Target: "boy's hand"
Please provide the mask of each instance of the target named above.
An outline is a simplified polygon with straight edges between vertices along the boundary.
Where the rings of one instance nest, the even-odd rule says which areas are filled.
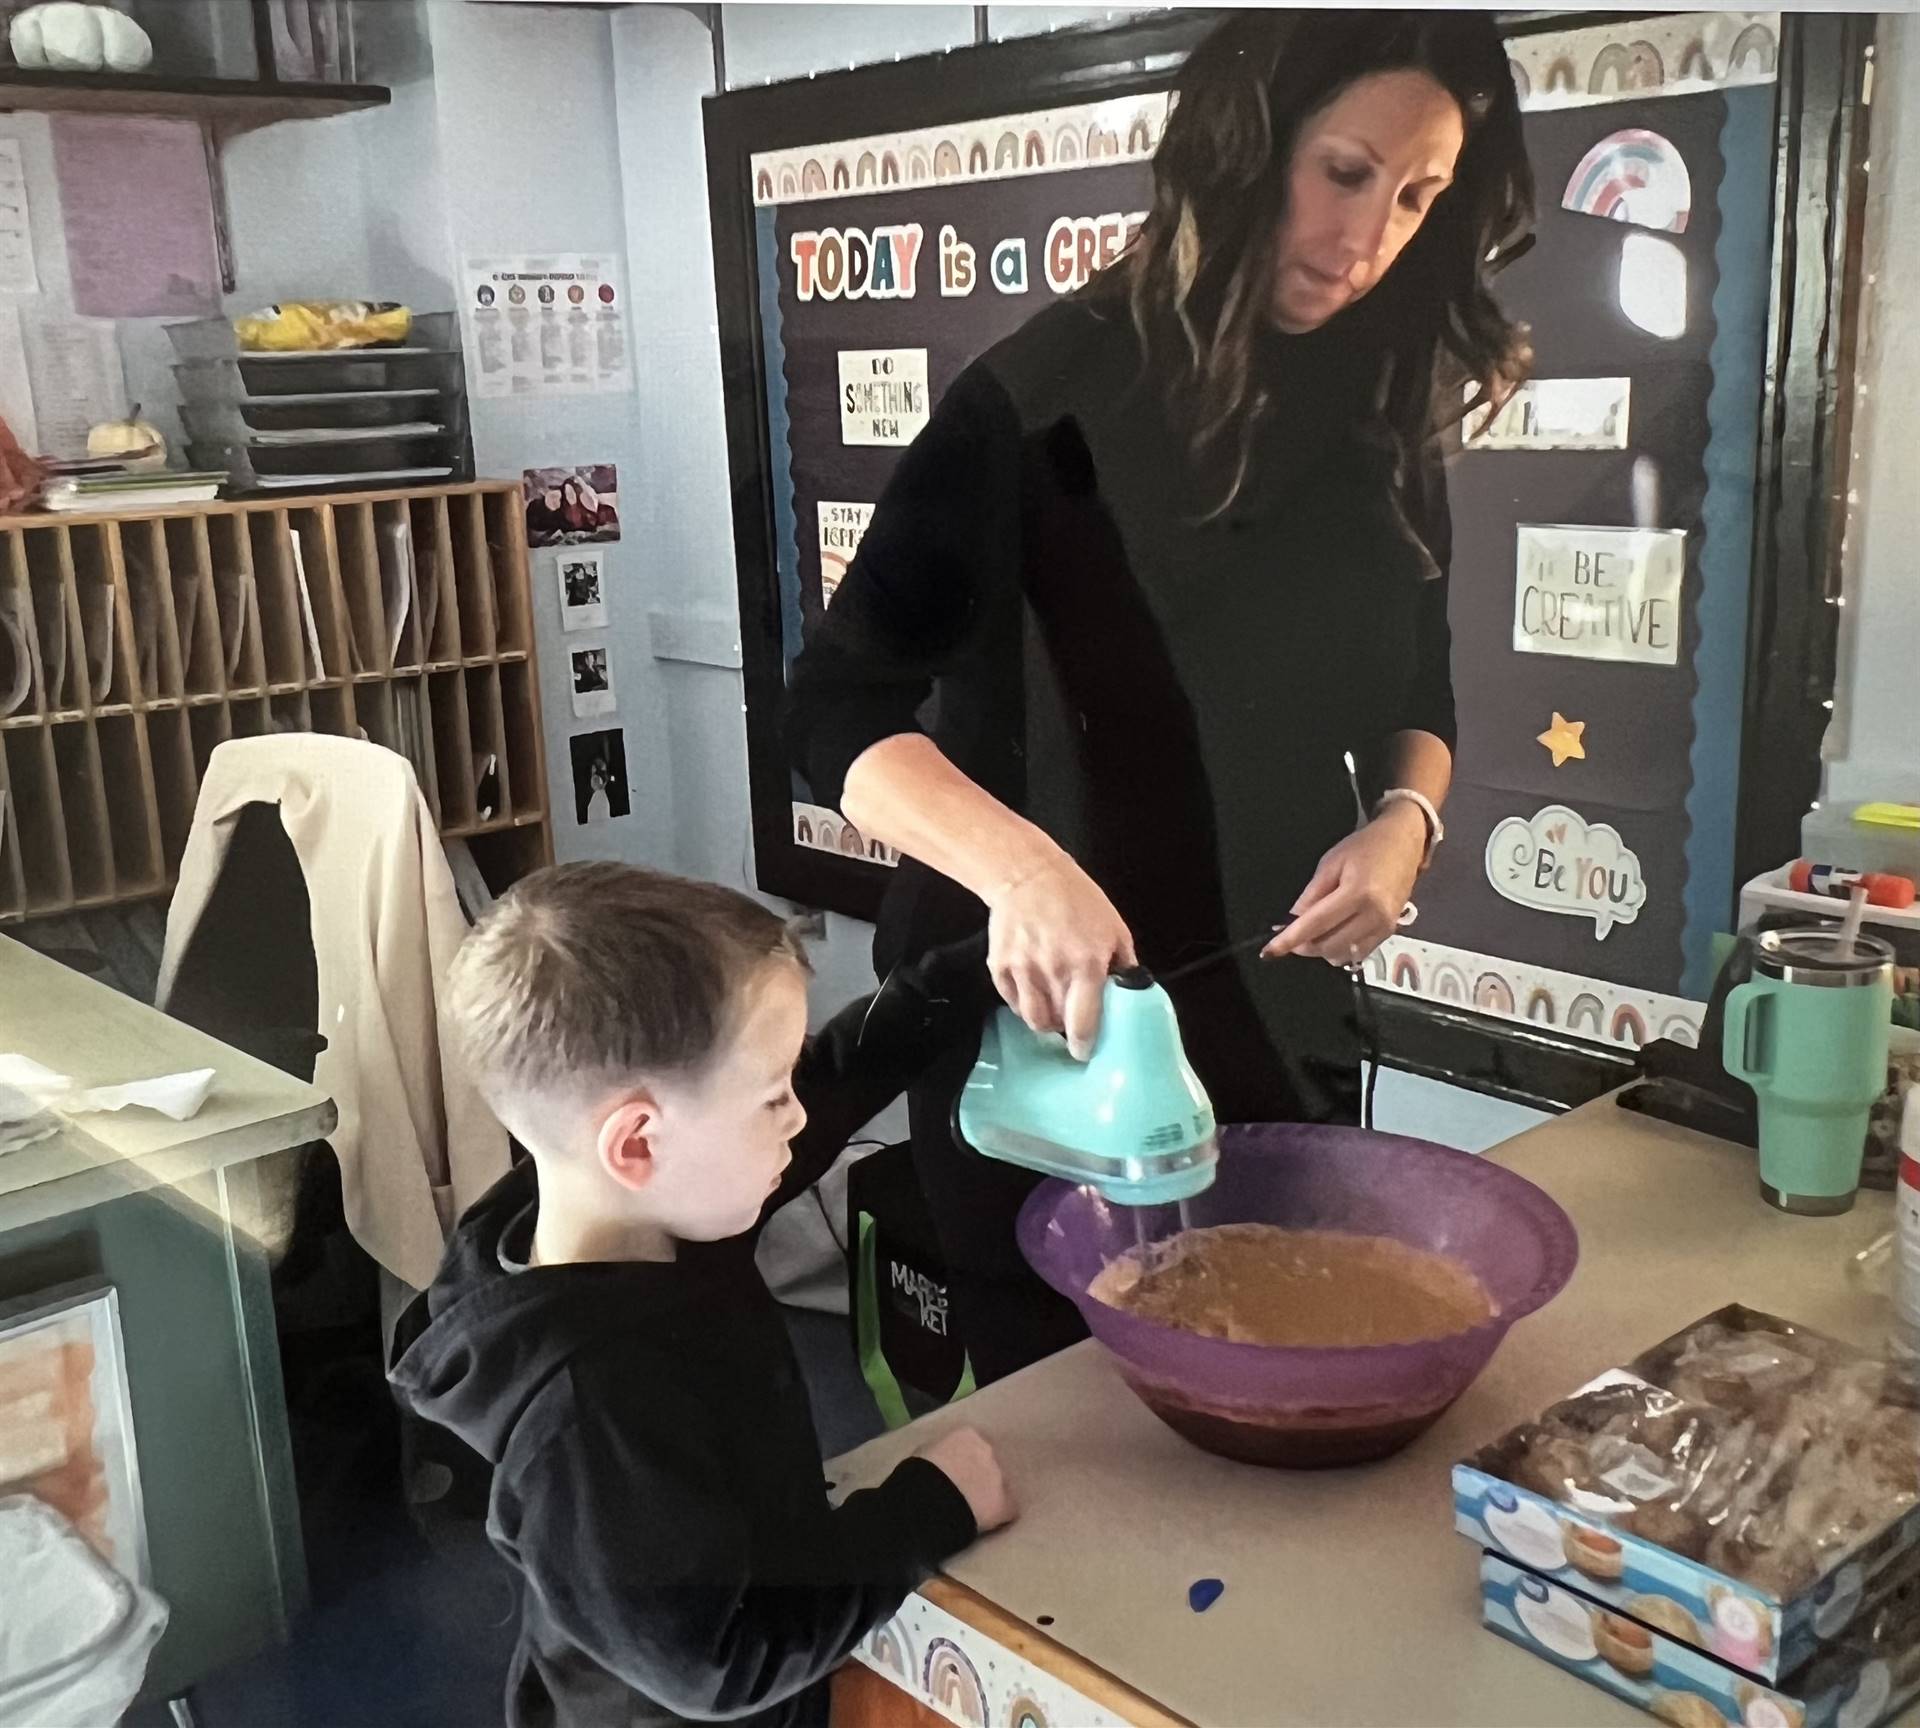
[[[946,1474],[965,1498],[973,1514],[978,1531],[982,1536],[1011,1523],[1018,1513],[1004,1480],[999,1462],[990,1444],[972,1427],[957,1429],[929,1445],[919,1454]]]

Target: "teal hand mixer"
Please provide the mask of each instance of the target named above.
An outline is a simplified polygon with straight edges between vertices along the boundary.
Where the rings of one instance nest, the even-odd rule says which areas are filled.
[[[987,1020],[977,1061],[954,1108],[958,1139],[988,1156],[1098,1190],[1111,1202],[1135,1206],[1166,1204],[1193,1197],[1211,1186],[1217,1168],[1218,1144],[1214,1110],[1184,1051],[1172,1000],[1145,968],[1130,968],[1107,979],[1099,1031],[1089,1059],[1077,1061],[1060,1035],[1034,1032],[1011,1010],[1002,1006]]]

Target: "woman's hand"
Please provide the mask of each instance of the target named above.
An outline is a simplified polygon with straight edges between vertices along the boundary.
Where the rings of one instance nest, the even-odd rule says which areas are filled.
[[[1418,807],[1403,801],[1387,804],[1373,820],[1329,850],[1293,908],[1294,920],[1261,953],[1267,959],[1296,954],[1318,957],[1338,966],[1351,966],[1368,957],[1395,929],[1418,877],[1426,846],[1426,823]]]
[[[989,968],[1000,996],[1033,1030],[1063,1032],[1077,1061],[1087,1059],[1098,1031],[1103,991],[1111,969],[1136,963],[1131,934],[1108,898],[1070,857],[1059,851],[1018,876],[989,898]]]
[[[878,838],[969,889],[989,909],[989,965],[996,989],[1007,1005],[1035,1030],[1063,1032],[1078,1060],[1089,1055],[1099,1024],[1102,998],[1110,969],[1136,963],[1131,934],[1110,901],[1066,852],[1037,826],[1009,809],[953,766],[930,739],[914,733],[891,736],[865,749],[847,772],[840,805],[849,821],[870,838]]]

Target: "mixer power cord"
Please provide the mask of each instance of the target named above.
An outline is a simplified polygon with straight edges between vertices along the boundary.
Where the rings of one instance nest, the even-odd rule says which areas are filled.
[[[1362,1127],[1373,1130],[1375,1091],[1382,1057],[1382,1043],[1379,1025],[1372,998],[1372,989],[1366,978],[1364,962],[1346,968],[1351,981],[1356,1025],[1362,1044],[1362,1058],[1365,1071],[1362,1096]]]

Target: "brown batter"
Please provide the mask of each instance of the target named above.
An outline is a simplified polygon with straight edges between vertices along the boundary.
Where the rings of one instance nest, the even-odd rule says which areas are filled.
[[[1095,1300],[1164,1325],[1227,1341],[1290,1347],[1351,1347],[1428,1341],[1469,1329],[1493,1317],[1494,1305],[1477,1277],[1455,1260],[1392,1239],[1331,1230],[1290,1230],[1258,1222],[1190,1229],[1148,1249],[1145,1264],[1137,1253],[1111,1261],[1089,1287]]]

